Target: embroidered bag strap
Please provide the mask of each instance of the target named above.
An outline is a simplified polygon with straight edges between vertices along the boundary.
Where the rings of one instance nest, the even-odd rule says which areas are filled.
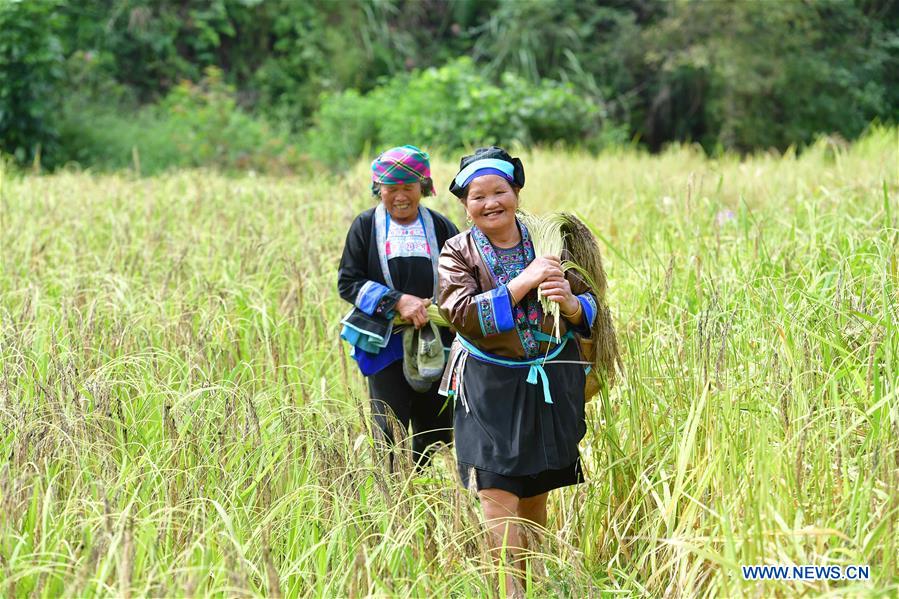
[[[377,248],[382,274],[387,286],[394,289],[388,265],[388,261],[386,253],[386,244],[390,217],[382,203],[379,203],[375,210],[374,220]]]
[[[432,299],[433,303],[437,304],[438,286],[438,271],[439,251],[434,220],[428,208],[419,208],[420,220],[421,220],[428,244],[429,253],[432,265],[433,279],[433,288]]]

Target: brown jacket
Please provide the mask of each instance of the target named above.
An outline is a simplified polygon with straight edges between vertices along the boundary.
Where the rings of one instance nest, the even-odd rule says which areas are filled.
[[[513,328],[504,332],[498,332],[488,324],[485,331],[483,302],[489,301],[488,292],[497,290],[497,284],[469,229],[447,240],[440,255],[438,268],[439,282],[438,305],[441,313],[456,331],[483,351],[507,358],[520,359],[527,357],[517,330]],[[572,270],[565,274],[571,285],[572,292],[578,295],[590,291],[582,279]],[[541,329],[546,335],[553,335],[553,319],[543,318]],[[561,318],[560,328],[562,336],[567,332],[568,322]],[[547,351],[547,343],[543,341],[540,345],[541,354]],[[530,290],[528,297],[536,298],[536,290]]]

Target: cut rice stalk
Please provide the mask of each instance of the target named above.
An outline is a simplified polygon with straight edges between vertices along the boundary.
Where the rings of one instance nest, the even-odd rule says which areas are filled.
[[[586,223],[573,214],[561,213],[564,222],[562,229],[566,236],[566,259],[563,263],[563,270],[574,270],[592,290],[597,300],[597,310],[591,330],[592,344],[586,358],[593,363],[593,376],[597,376],[600,383],[611,386],[616,379],[616,371],[623,370],[614,325],[609,308],[605,302],[607,283],[598,242],[592,231]]]
[[[565,235],[563,231],[564,220],[561,214],[555,213],[542,216],[533,215],[520,210],[518,216],[527,228],[534,246],[536,257],[551,255],[560,257],[565,245]],[[560,336],[560,305],[545,298],[538,287],[538,297],[545,315],[553,318],[553,336],[557,338]]]
[[[597,301],[597,310],[591,330],[592,347],[586,357],[592,364],[594,374],[602,383],[612,386],[616,371],[622,368],[614,326],[605,298],[607,283],[598,243],[591,229],[578,217],[569,213],[554,213],[540,216],[519,212],[519,217],[530,233],[537,256],[553,255],[562,258],[563,272],[574,271],[593,292]],[[545,314],[554,319],[553,333],[556,338],[560,335],[560,306],[543,298],[537,290]]]

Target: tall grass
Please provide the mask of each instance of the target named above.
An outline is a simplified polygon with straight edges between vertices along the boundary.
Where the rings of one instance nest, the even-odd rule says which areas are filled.
[[[69,174],[1,178],[0,198],[0,452],[0,595],[12,597],[185,595],[356,596],[480,596],[495,593],[475,501],[455,485],[451,450],[442,450],[426,475],[386,473],[369,437],[365,386],[337,337],[344,308],[335,291],[337,260],[350,219],[369,204],[364,163],[344,177],[309,180],[222,177],[208,171],[185,171],[158,178]],[[537,212],[575,209],[601,236],[625,373],[608,400],[588,404],[588,432],[581,445],[590,482],[555,493],[550,500],[550,529],[533,564],[533,596],[667,595],[784,596],[800,593],[856,596],[899,593],[899,445],[897,299],[897,132],[880,129],[848,149],[824,142],[801,155],[708,159],[687,146],[653,157],[627,150],[598,157],[544,150],[523,154],[529,181],[522,194],[523,208]],[[743,582],[738,565],[757,563],[871,564],[872,581]],[[462,223],[462,208],[444,195],[430,204]],[[453,159],[433,165],[438,185],[453,175]]]

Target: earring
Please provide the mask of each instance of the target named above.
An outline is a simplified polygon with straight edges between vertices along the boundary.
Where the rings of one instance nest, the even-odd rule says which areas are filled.
[[[467,215],[466,218],[466,224],[470,227],[473,223],[473,221],[470,215]]]

